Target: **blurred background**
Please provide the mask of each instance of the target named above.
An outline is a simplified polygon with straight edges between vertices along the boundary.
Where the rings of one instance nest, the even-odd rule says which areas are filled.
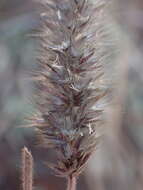
[[[115,91],[115,104],[110,108],[108,116],[110,120],[106,129],[107,132],[102,146],[92,158],[89,162],[86,170],[78,181],[78,189],[99,190],[139,190],[143,189],[143,73],[143,11],[143,0],[113,0],[112,7],[110,12],[111,16],[115,18],[117,30],[120,30],[123,35],[120,40],[121,50],[120,56],[117,61],[119,65],[118,85]],[[26,145],[31,152],[35,161],[34,172],[34,190],[61,190],[65,189],[65,180],[53,176],[53,174],[42,162],[47,159],[52,159],[52,155],[48,152],[40,148],[35,147],[34,130],[20,127],[24,122],[24,117],[28,115],[33,109],[30,98],[34,92],[34,86],[29,79],[29,75],[36,67],[35,52],[36,40],[28,36],[39,26],[39,19],[36,6],[32,0],[0,0],[0,189],[5,190],[19,190],[21,182],[20,175],[20,160],[21,148]]]

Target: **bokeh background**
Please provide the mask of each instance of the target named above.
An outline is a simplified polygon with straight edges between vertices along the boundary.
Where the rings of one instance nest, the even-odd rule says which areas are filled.
[[[115,99],[115,104],[109,110],[109,122],[106,129],[107,133],[102,146],[92,158],[88,164],[86,170],[79,180],[78,185],[78,189],[101,190],[139,190],[143,189],[143,73],[143,0],[113,0],[111,7],[110,14],[115,20],[117,29],[121,32],[122,36],[120,39],[120,55],[117,61],[119,65],[118,74],[118,84],[114,93]],[[24,128],[24,118],[34,109],[31,103],[31,98],[34,93],[34,85],[29,78],[30,73],[36,68],[35,51],[37,44],[37,40],[30,37],[33,32],[40,24],[38,14],[37,5],[31,0],[0,0],[0,189],[5,190],[19,190],[21,182],[20,175],[20,164],[21,148],[26,145],[31,152],[34,158],[34,190],[64,190],[66,185],[64,180],[53,176],[53,172],[44,166],[44,161],[52,159],[51,153],[35,146],[35,137],[33,129]]]

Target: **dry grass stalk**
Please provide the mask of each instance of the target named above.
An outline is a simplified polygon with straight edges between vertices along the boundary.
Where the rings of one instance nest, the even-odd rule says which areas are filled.
[[[30,190],[34,189],[32,188],[33,184],[33,158],[31,154],[25,146],[22,150],[22,190]]]
[[[72,176],[70,177],[68,177],[68,183],[67,190],[76,190],[76,177]]]

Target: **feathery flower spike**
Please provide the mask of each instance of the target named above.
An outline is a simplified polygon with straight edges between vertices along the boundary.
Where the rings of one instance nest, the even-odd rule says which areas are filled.
[[[41,41],[39,50],[38,61],[40,67],[34,79],[38,87],[38,92],[36,100],[37,108],[37,114],[31,119],[32,123],[31,125],[36,127],[40,136],[40,142],[42,146],[53,148],[57,154],[57,164],[48,164],[55,172],[58,175],[62,177],[68,178],[69,183],[68,190],[75,189],[76,179],[82,171],[88,159],[97,146],[100,138],[96,129],[103,121],[104,103],[102,106],[102,101],[106,99],[109,91],[108,87],[104,84],[104,71],[102,58],[106,55],[105,48],[102,49],[102,31],[104,27],[102,25],[102,15],[104,18],[104,2],[100,1],[95,1],[95,2],[88,0],[42,0],[41,3],[43,11],[41,15],[42,21],[42,29],[38,35]]]

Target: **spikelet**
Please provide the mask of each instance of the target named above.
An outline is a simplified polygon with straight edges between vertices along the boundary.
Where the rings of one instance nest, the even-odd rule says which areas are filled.
[[[99,143],[100,137],[96,130],[103,122],[104,102],[109,91],[108,87],[104,83],[104,67],[102,59],[106,54],[105,49],[102,49],[102,36],[99,34],[102,33],[103,27],[100,21],[102,22],[102,15],[104,18],[104,2],[100,1],[95,1],[95,3],[89,0],[44,0],[40,2],[44,10],[41,15],[42,21],[42,28],[39,34],[40,44],[38,59],[40,66],[39,70],[34,78],[38,88],[36,101],[37,107],[37,114],[31,118],[31,126],[35,126],[41,138],[40,142],[42,146],[53,148],[57,154],[57,163],[49,164],[52,169],[61,177],[78,176],[82,171],[88,159]]]

